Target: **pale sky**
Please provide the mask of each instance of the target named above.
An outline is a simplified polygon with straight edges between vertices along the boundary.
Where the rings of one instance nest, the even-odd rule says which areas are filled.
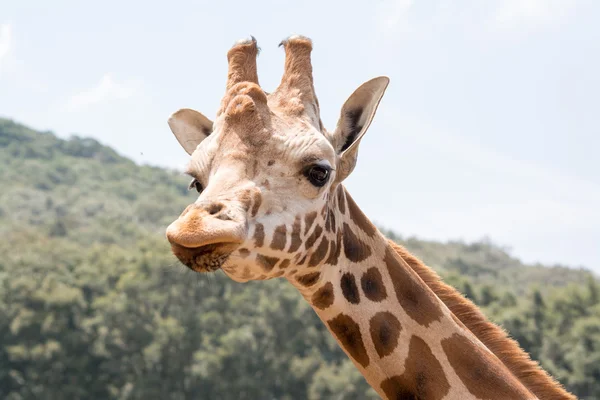
[[[283,51],[276,46],[285,37],[297,33],[312,37],[316,88],[326,126],[333,129],[343,100],[362,82],[379,75],[388,75],[392,80],[372,126],[362,142],[358,165],[346,184],[361,207],[377,223],[406,236],[442,240],[459,239],[470,241],[487,236],[526,262],[560,263],[600,270],[600,6],[599,0],[505,0],[245,1],[105,1],[101,2],[6,0],[0,8],[0,114],[41,130],[50,130],[65,138],[74,133],[95,138],[139,162],[179,168],[188,160],[165,123],[169,114],[183,107],[192,107],[213,118],[224,90],[227,50],[237,40],[254,34],[262,50],[258,60],[261,85],[269,92],[278,84],[283,68]]]

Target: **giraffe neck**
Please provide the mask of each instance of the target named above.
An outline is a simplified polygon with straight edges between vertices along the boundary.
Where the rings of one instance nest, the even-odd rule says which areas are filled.
[[[337,264],[321,264],[318,282],[307,286],[290,279],[310,304],[346,353],[373,388],[384,398],[455,399],[483,398],[496,399],[527,399],[536,398],[512,374],[505,365],[466,328],[402,258],[383,235],[367,219],[341,186],[338,192],[334,218],[343,249],[337,259]]]

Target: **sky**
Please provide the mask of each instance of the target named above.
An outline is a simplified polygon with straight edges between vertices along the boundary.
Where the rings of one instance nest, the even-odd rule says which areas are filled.
[[[424,239],[476,241],[486,236],[525,262],[584,266],[600,273],[600,156],[600,2],[593,0],[453,0],[292,1],[102,1],[5,1],[0,8],[0,115],[40,130],[49,130],[64,138],[74,134],[94,137],[138,162],[175,168],[183,167],[188,159],[165,123],[170,114],[183,106],[196,109],[213,119],[225,86],[227,51],[236,40],[255,35],[262,50],[258,60],[260,83],[267,92],[275,89],[282,75],[284,54],[277,44],[290,34],[303,34],[314,40],[313,61],[315,84],[325,125],[333,130],[343,102],[361,83],[382,74],[392,79],[371,127],[361,143],[357,167],[345,184],[371,220],[400,234]]]

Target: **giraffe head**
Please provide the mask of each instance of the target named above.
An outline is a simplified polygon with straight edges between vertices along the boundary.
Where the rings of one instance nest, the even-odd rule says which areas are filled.
[[[317,268],[328,260],[331,264],[339,253],[341,230],[335,220],[335,210],[346,206],[342,197],[337,195],[340,184],[352,171],[356,162],[358,145],[371,122],[389,81],[387,77],[379,77],[362,84],[343,105],[336,128],[331,133],[325,130],[321,121],[318,101],[314,90],[310,55],[313,43],[305,37],[295,36],[281,42],[286,54],[284,72],[280,85],[272,94],[265,93],[258,84],[256,61],[258,48],[254,38],[236,43],[227,54],[229,64],[226,91],[214,121],[191,109],[180,109],[169,118],[169,125],[180,144],[191,157],[186,171],[193,179],[189,187],[200,194],[166,230],[174,253],[186,266],[200,273],[222,268],[226,274],[236,281],[271,278],[297,272],[306,268]]]

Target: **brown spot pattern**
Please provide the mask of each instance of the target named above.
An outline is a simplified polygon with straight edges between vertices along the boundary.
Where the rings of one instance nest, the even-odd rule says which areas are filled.
[[[335,214],[333,210],[329,209],[328,210],[327,212],[326,229],[329,233],[330,232],[334,231],[336,226],[335,219]]]
[[[338,208],[343,215],[345,212],[346,207],[345,206],[345,195],[344,190],[342,186],[339,186],[337,192]]]
[[[313,272],[298,277],[296,278],[298,282],[302,285],[307,287],[312,286],[317,283],[317,282],[320,277],[320,272]]]
[[[290,264],[290,260],[288,259],[284,259],[279,266],[280,269],[286,269]]]
[[[336,226],[335,211],[330,209],[330,214],[331,226],[331,230],[335,232]]]
[[[299,216],[297,216],[292,226],[291,241],[290,247],[288,251],[289,253],[297,251],[300,247],[302,243],[301,236],[300,238],[301,232],[301,220]]]
[[[312,304],[316,307],[322,310],[326,309],[333,304],[334,298],[333,286],[331,282],[327,282],[325,285],[320,288],[312,295],[311,300]]]
[[[245,258],[249,256],[250,255],[250,251],[249,250],[245,248],[242,248],[238,250],[240,257]]]
[[[342,231],[338,230],[336,239],[331,241],[331,248],[329,256],[325,262],[326,264],[335,265],[337,264],[342,248]]]
[[[371,251],[370,247],[363,242],[352,232],[350,227],[344,222],[343,229],[343,236],[344,252],[346,257],[352,262],[359,262],[364,260],[371,255]]]
[[[344,314],[341,314],[326,322],[329,327],[345,351],[358,363],[364,368],[368,366],[370,361],[362,337],[358,324],[349,316]]]
[[[455,334],[441,342],[443,348],[452,367],[470,393],[479,398],[488,400],[517,399],[531,398],[531,396],[514,377],[507,371],[502,363],[494,356],[462,335]]]
[[[400,333],[402,329],[400,322],[391,312],[384,311],[376,313],[370,320],[370,332],[373,343],[378,355],[382,358],[392,353],[397,346]]]
[[[278,258],[265,256],[261,254],[257,254],[256,259],[256,260],[261,267],[267,272],[271,271],[275,265],[279,260]]]
[[[249,268],[247,267],[245,267],[242,274],[242,278],[245,279],[250,279],[252,276],[252,274]]]
[[[244,191],[240,197],[240,202],[242,203],[243,207],[243,208],[246,212],[250,210],[250,208],[252,200],[251,195],[249,191]]]
[[[311,235],[307,238],[305,243],[305,247],[307,250],[311,248],[319,237],[320,237],[323,231],[323,229],[320,225],[316,225],[315,229]]]
[[[363,292],[368,299],[375,302],[379,302],[383,300],[387,297],[387,292],[384,284],[382,278],[380,271],[376,267],[371,267],[364,273],[361,279],[361,285]]]
[[[391,278],[397,298],[401,306],[412,319],[422,325],[427,326],[431,323],[440,319],[443,315],[441,308],[438,304],[439,300],[433,293],[408,265],[401,263],[399,257],[388,247],[384,260]]]
[[[340,286],[343,294],[347,301],[353,304],[360,304],[360,297],[358,288],[355,279],[354,275],[351,273],[344,273],[341,278],[340,282]]]
[[[449,392],[450,386],[440,363],[433,354],[430,348],[423,339],[413,335],[410,340],[408,357],[405,362],[405,372],[401,375],[393,376],[385,380],[381,384],[381,388],[389,399],[417,399],[440,400]]]
[[[317,265],[326,257],[329,246],[329,242],[327,238],[325,237],[324,236],[321,242],[317,248],[312,254],[309,260],[309,267],[313,267]]]
[[[262,195],[258,191],[254,193],[253,198],[254,203],[252,208],[251,215],[252,217],[256,216],[262,202]]]
[[[306,235],[309,231],[317,216],[317,213],[318,212],[314,211],[307,214],[306,213],[305,220],[305,230],[304,234]]]
[[[264,240],[265,236],[264,232],[264,228],[263,224],[259,223],[257,223],[255,227],[254,238],[256,247],[262,247],[264,244]]]
[[[372,237],[376,233],[376,228],[357,205],[349,194],[346,194],[346,198],[348,206],[349,214],[352,221],[362,230],[368,235]]]
[[[421,278],[448,307],[452,313],[459,317],[455,321],[459,320],[481,340],[510,370],[517,378],[521,382],[539,398],[558,398],[568,400],[576,400],[575,396],[569,393],[555,380],[534,361],[528,355],[513,339],[509,338],[504,330],[488,320],[472,302],[466,299],[454,288],[442,282],[436,273],[402,247],[388,240],[390,245],[418,274]]]
[[[277,250],[282,250],[285,248],[286,242],[286,226],[284,225],[280,225],[276,227],[273,235],[273,239],[271,244],[271,248]]]

